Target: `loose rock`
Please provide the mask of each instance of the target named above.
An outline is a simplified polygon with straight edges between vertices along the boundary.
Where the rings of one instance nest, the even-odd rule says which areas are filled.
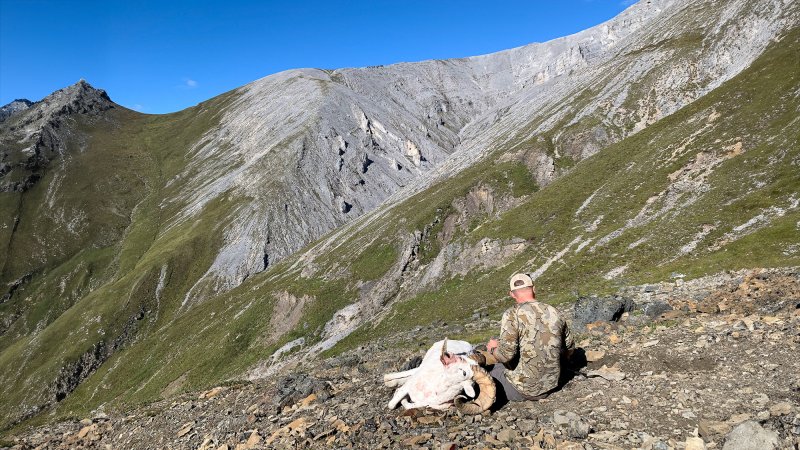
[[[769,450],[779,448],[779,436],[775,432],[766,430],[756,422],[752,421],[746,421],[735,427],[726,438],[723,450]]]

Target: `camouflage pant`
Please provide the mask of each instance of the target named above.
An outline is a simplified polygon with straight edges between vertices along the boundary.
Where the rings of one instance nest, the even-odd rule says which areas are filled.
[[[535,396],[530,396],[520,392],[505,376],[506,367],[502,364],[498,363],[493,365],[489,373],[495,381],[499,391],[502,390],[506,399],[511,402],[516,402],[528,400],[539,400],[545,398],[549,395],[550,392]]]

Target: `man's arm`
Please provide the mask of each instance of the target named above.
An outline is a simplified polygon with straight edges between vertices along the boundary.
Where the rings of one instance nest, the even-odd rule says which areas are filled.
[[[513,308],[506,311],[503,316],[501,324],[501,331],[498,346],[492,353],[498,362],[504,363],[513,359],[518,354],[519,348],[519,332],[516,318],[515,311]]]

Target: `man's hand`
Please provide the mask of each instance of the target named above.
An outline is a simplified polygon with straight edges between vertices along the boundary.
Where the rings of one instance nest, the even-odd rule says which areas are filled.
[[[492,354],[494,353],[495,349],[499,347],[499,341],[493,338],[488,341],[488,342],[486,346],[489,353]]]
[[[440,357],[440,360],[444,366],[448,366],[450,364],[455,363],[460,361],[461,359],[460,357],[455,355],[448,352],[446,353]]]

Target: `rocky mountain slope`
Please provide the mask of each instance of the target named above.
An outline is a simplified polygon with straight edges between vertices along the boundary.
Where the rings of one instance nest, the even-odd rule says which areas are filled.
[[[484,319],[465,325],[441,323],[368,343],[367,347],[323,360],[310,360],[290,372],[252,383],[239,381],[149,404],[122,415],[99,413],[32,430],[6,441],[11,449],[50,448],[140,448],[243,449],[266,448],[439,448],[642,449],[790,449],[800,445],[800,381],[793,375],[800,371],[799,361],[793,357],[800,345],[800,282],[797,269],[783,270],[750,270],[694,280],[631,287],[620,293],[637,302],[636,308],[616,322],[594,322],[578,335],[580,361],[562,389],[543,401],[504,405],[476,416],[464,416],[452,411],[385,409],[393,390],[382,385],[381,375],[408,364],[444,333],[450,336],[499,327],[496,320]]]
[[[1,281],[8,286],[0,305],[0,400],[5,405],[0,426],[81,414],[98,407],[123,408],[234,378],[258,379],[324,353],[333,354],[441,319],[459,322],[499,313],[503,279],[516,269],[533,272],[547,301],[558,303],[588,292],[604,293],[625,285],[666,280],[678,271],[689,279],[730,269],[798,265],[798,146],[798,7],[789,1],[719,2],[655,1],[638,3],[610,22],[566,38],[475,58],[328,71],[304,68],[271,76],[166,117],[143,115],[115,105],[106,94],[81,81],[0,121],[0,209]]]

